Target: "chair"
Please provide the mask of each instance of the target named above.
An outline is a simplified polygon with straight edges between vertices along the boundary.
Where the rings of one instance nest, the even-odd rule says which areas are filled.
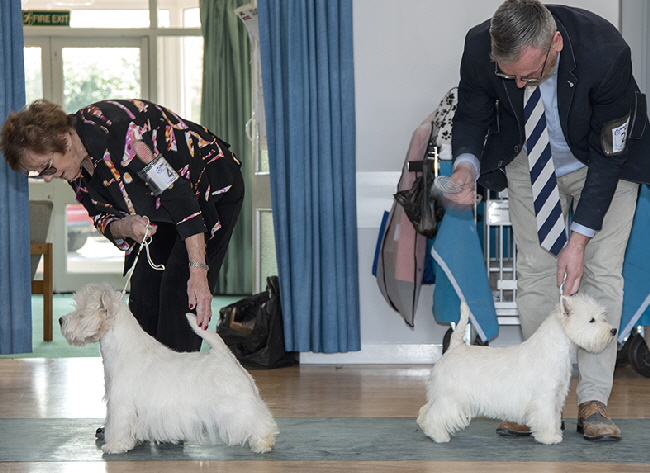
[[[46,241],[47,235],[52,213],[53,205],[52,201],[42,200],[29,202],[30,216],[30,243],[31,265],[32,294],[39,294],[43,295],[43,341],[53,341],[53,250],[52,243]],[[43,257],[43,280],[34,280],[35,275],[41,256]]]

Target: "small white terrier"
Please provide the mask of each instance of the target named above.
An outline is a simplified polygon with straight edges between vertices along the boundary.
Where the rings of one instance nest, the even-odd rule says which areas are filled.
[[[420,409],[417,423],[425,434],[438,443],[450,441],[450,435],[468,426],[473,417],[482,416],[509,421],[528,426],[536,440],[544,444],[555,444],[562,441],[561,414],[569,388],[572,358],[577,346],[589,352],[600,352],[613,341],[618,330],[607,322],[604,307],[591,297],[584,295],[576,295],[562,298],[556,308],[529,339],[517,346],[507,347],[468,346],[462,341],[470,311],[466,304],[461,304],[461,318],[452,336],[449,349],[433,367],[428,380],[427,404]]]
[[[228,445],[244,445],[247,441],[254,452],[263,453],[271,450],[278,432],[276,423],[260,395],[253,379],[215,332],[198,328],[195,315],[186,314],[190,325],[212,348],[207,352],[181,353],[171,350],[143,331],[129,310],[120,293],[107,284],[89,284],[77,291],[75,297],[75,311],[59,319],[61,330],[70,345],[82,346],[99,340],[105,374],[105,400],[107,404],[105,443],[102,448],[105,453],[124,453],[143,441],[178,443],[186,439],[204,443],[215,443],[220,439]]]

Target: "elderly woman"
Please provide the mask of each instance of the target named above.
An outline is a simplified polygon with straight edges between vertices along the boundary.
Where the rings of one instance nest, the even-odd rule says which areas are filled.
[[[180,351],[198,351],[202,340],[190,328],[185,317],[188,309],[196,312],[199,325],[206,329],[211,316],[211,298],[230,238],[241,208],[244,192],[240,163],[229,150],[229,146],[204,127],[183,119],[168,109],[145,100],[106,100],[88,106],[69,116],[57,105],[45,100],[37,100],[19,112],[10,115],[2,127],[0,149],[12,170],[38,175],[48,182],[55,178],[67,180],[103,235],[125,252],[125,272],[136,260],[135,256],[146,235],[151,262],[146,257],[138,258],[131,279],[130,308],[144,330],[170,348]]]

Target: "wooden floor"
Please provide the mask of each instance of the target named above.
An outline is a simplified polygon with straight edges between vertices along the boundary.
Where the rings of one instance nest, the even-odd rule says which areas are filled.
[[[325,366],[302,366],[270,371],[251,371],[274,416],[281,417],[415,417],[425,398],[425,382],[430,368],[426,366],[346,366],[341,367]],[[430,462],[410,461],[406,458],[398,462],[336,462],[266,461],[126,462],[0,463],[0,472],[25,473],[31,472],[48,473],[94,473],[99,472],[122,473],[153,473],[209,471],[258,473],[267,472],[406,472],[567,472],[650,472],[650,464],[618,463],[508,463]],[[104,416],[102,367],[100,358],[73,358],[67,359],[0,359],[0,418],[100,418]],[[612,416],[620,418],[650,418],[650,381],[627,367],[617,370],[615,385],[609,405]],[[576,417],[577,411],[574,391],[575,379],[564,412],[564,417]]]

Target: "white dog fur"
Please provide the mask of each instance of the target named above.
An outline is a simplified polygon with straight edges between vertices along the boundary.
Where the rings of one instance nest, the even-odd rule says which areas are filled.
[[[466,304],[461,304],[461,319],[452,336],[449,349],[433,367],[428,380],[427,404],[420,409],[417,423],[425,434],[437,442],[448,442],[452,434],[468,426],[473,417],[482,416],[509,421],[528,426],[536,440],[544,444],[556,444],[562,441],[561,414],[569,388],[572,358],[576,345],[590,352],[600,352],[614,340],[617,330],[607,322],[604,307],[591,297],[584,295],[576,295],[562,298],[556,308],[529,339],[517,346],[507,347],[467,346],[462,340],[470,311]]]
[[[260,395],[253,379],[215,332],[198,328],[195,315],[186,314],[190,325],[212,348],[206,352],[181,353],[171,350],[143,331],[129,310],[120,293],[107,284],[90,284],[81,288],[75,295],[75,311],[60,319],[62,333],[71,345],[81,346],[99,340],[105,373],[105,399],[107,406],[104,453],[122,453],[130,450],[141,441],[168,442],[176,443],[185,440],[214,444],[220,439],[228,445],[243,445],[248,443],[254,452],[263,453],[271,450],[278,432],[277,425]]]

